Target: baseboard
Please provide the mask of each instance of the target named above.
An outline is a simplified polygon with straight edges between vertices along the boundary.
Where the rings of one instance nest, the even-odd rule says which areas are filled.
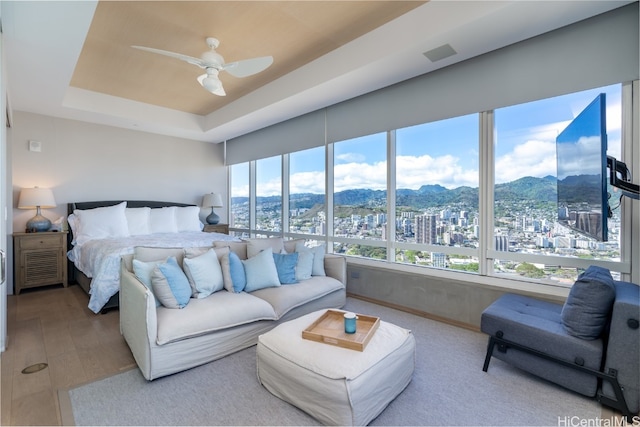
[[[400,305],[383,301],[368,297],[347,292],[347,296],[383,306],[405,312],[425,318],[454,326],[477,332],[481,332],[479,327],[466,323],[457,321],[444,317]]]

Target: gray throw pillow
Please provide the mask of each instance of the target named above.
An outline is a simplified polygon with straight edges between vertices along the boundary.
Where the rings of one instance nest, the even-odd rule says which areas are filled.
[[[585,272],[580,275],[572,287],[561,313],[562,322],[567,333],[578,338],[589,340],[597,339],[602,333],[608,322],[615,297],[615,284],[608,269],[591,265]]]

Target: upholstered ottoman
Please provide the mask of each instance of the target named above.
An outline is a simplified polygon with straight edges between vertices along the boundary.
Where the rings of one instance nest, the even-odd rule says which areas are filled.
[[[386,407],[411,381],[415,365],[415,339],[410,331],[386,322],[382,321],[363,352],[352,350],[301,338],[303,331],[327,310],[321,310],[280,325],[259,337],[257,347],[257,372],[260,382],[273,394],[299,408],[326,425],[366,425],[381,413]]]

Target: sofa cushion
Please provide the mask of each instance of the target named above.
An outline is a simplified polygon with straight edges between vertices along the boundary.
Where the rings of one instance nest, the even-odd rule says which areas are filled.
[[[608,269],[591,265],[585,272],[580,275],[570,290],[568,297],[562,309],[561,315],[563,324],[566,330],[571,335],[583,339],[592,340],[598,338],[602,333],[608,322],[615,297],[615,284]]]
[[[212,246],[203,246],[201,247],[192,247],[184,248],[183,252],[185,258],[194,258],[204,254],[214,247]],[[218,256],[219,260],[223,254],[229,251],[229,248],[214,248]]]
[[[289,240],[285,240],[283,243],[284,249],[288,254],[296,252],[296,245],[301,242],[303,245],[306,240],[304,239],[293,239]]]
[[[271,237],[269,238],[262,238],[246,239],[247,245],[247,258],[251,258],[255,256],[262,251],[268,248],[272,249],[273,253],[281,253],[284,248],[284,241],[282,237]]]
[[[157,261],[164,260],[171,256],[175,257],[179,265],[182,266],[184,255],[184,248],[175,247],[173,248],[164,248],[137,246],[134,249],[134,254],[133,258],[143,262]]]
[[[274,253],[273,256],[279,280],[281,284],[289,284],[298,283],[295,276],[295,269],[298,261],[299,253],[292,253],[284,254]]]
[[[205,253],[196,257],[188,258],[184,258],[184,270],[191,286],[193,298],[204,298],[215,292],[219,291],[223,289],[223,276],[221,266],[215,251],[212,247]]]
[[[245,292],[252,292],[261,289],[271,287],[278,287],[281,285],[273,256],[272,248],[268,247],[247,260],[241,260],[245,271],[246,279]]]
[[[185,274],[178,264],[175,257],[169,257],[166,262],[158,264],[154,269],[151,276],[153,293],[160,301],[162,305],[168,308],[183,308],[188,304],[191,297],[191,287]]]
[[[602,361],[604,344],[602,339],[586,340],[569,335],[563,326],[561,317],[562,305],[516,294],[504,294],[483,311],[481,318],[481,331],[495,337],[501,333],[503,339],[541,351],[555,358],[572,363],[579,357],[585,367],[598,370]],[[492,356],[519,368],[587,396],[594,396],[598,386],[598,379],[593,375],[576,371],[572,368],[521,351],[515,348],[508,348],[505,353],[495,348]]]
[[[241,260],[247,259],[247,242],[221,241],[214,241],[213,243],[214,247],[219,248],[228,247],[230,251],[235,253]]]
[[[294,308],[302,305],[338,290],[344,288],[343,284],[334,278],[328,277],[315,276],[296,284],[292,284],[275,288],[268,288],[255,291],[251,295],[258,297],[266,301],[272,306],[275,311],[278,319]]]
[[[203,299],[192,299],[188,305],[181,310],[172,310],[161,306],[157,311],[157,344],[161,345],[211,332],[262,320],[275,320],[276,316],[273,307],[267,302],[248,293],[233,293],[225,291],[219,291]]]

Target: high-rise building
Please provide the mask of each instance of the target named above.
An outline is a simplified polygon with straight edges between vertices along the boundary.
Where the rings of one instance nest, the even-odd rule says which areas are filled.
[[[437,219],[436,215],[425,214],[423,215],[417,215],[415,218],[415,226],[414,230],[416,238],[416,243],[437,244]]]
[[[499,235],[501,236],[494,236],[494,247],[496,251],[508,251],[509,247],[509,241],[508,236],[504,235]]]
[[[431,254],[431,258],[432,266],[438,268],[445,268],[447,267],[446,258],[446,253],[432,252]]]

